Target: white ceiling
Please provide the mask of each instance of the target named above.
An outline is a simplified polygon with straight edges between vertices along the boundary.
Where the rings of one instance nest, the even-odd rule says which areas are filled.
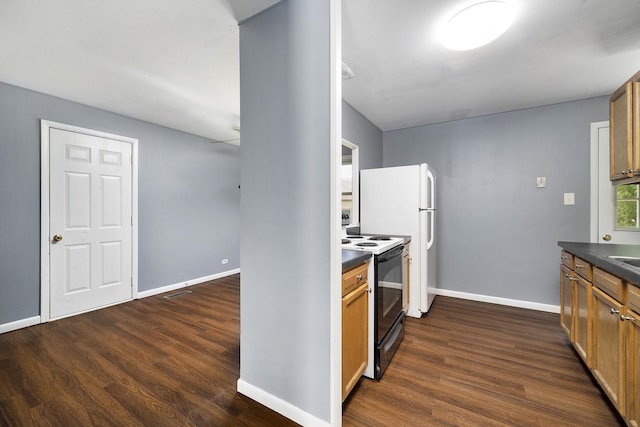
[[[438,27],[463,6],[478,2],[478,0],[408,0],[376,1],[373,7],[371,0],[344,0],[343,5],[343,59],[355,74],[354,78],[343,82],[343,98],[384,131],[568,101],[609,94],[640,68],[640,0],[510,0],[516,8],[517,15],[511,28],[493,43],[475,50],[463,52],[449,51],[440,45],[435,33]]]
[[[343,98],[383,131],[608,94],[640,68],[640,0],[513,0],[519,13],[511,29],[491,45],[469,52],[447,51],[438,44],[433,31],[456,7],[468,4],[470,0],[383,0],[343,0],[343,58],[356,75],[343,83]],[[239,126],[239,58],[237,22],[273,4],[279,0],[68,0],[55,2],[36,0],[1,0],[0,5],[0,80],[5,82],[217,140],[231,140],[240,137],[233,128]]]
[[[237,139],[240,135],[232,129],[239,126],[239,38],[237,22],[277,2],[277,0],[79,0],[50,1],[33,0],[0,0],[0,80],[12,84],[217,140]]]

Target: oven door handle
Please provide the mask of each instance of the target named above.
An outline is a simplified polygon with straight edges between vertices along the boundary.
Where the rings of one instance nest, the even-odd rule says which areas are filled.
[[[384,262],[392,259],[397,257],[401,257],[404,251],[404,247],[405,246],[401,245],[387,251],[383,253],[377,257],[379,262]]]

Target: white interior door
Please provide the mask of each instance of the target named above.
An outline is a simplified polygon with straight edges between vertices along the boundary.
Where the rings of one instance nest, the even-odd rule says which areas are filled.
[[[49,132],[49,234],[50,301],[49,317],[53,319],[67,316],[132,299],[133,276],[132,271],[132,143],[50,127]]]
[[[640,233],[636,231],[615,229],[616,220],[615,215],[615,187],[610,180],[609,122],[592,123],[591,135],[592,143],[592,199],[592,224],[591,241],[595,243],[628,244],[640,244]]]

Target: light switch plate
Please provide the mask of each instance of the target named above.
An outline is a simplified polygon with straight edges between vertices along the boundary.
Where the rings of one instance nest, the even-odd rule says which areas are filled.
[[[536,180],[536,187],[539,188],[545,188],[546,186],[546,177],[537,177]]]
[[[575,193],[564,193],[564,205],[575,205]]]

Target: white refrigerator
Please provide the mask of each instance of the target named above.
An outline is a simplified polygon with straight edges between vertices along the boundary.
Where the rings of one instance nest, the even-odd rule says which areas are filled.
[[[435,297],[436,289],[436,238],[435,227],[436,207],[435,203],[436,189],[436,173],[426,164],[361,170],[360,175],[360,228],[362,234],[384,234],[396,236],[405,235],[411,236],[410,249],[409,298],[408,316],[419,318],[428,311]]]

